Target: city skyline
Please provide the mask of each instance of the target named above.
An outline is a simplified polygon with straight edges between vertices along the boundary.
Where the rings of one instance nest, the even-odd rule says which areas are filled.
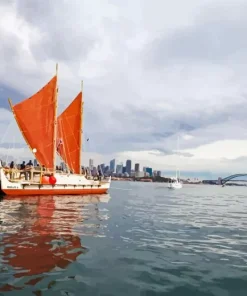
[[[116,159],[113,159],[109,161],[109,165],[108,165],[104,163],[96,165],[98,166],[91,167],[91,164],[94,163],[93,159],[89,159],[89,167],[91,171],[100,169],[102,173],[108,174],[112,174],[120,176],[120,175],[140,177],[149,176],[151,177],[156,176],[161,176],[162,174],[160,170],[153,170],[152,168],[148,167],[143,167],[143,170],[140,170],[140,164],[138,163],[133,164],[133,170],[132,167],[132,162],[130,159],[126,160],[125,167],[122,162],[116,164]]]
[[[180,169],[180,174],[181,178],[188,178],[197,179],[204,180],[202,179],[209,180],[216,180],[220,177],[224,178],[230,175],[234,174],[234,173],[230,171],[226,172],[219,172],[213,173],[209,171],[195,171],[197,172],[189,171],[186,170],[182,171]],[[124,161],[118,161],[115,159],[113,159],[106,162],[98,165],[103,166],[105,167],[101,169],[104,171],[104,168],[108,168],[110,173],[110,162],[114,160],[116,165],[115,167],[115,171],[113,171],[117,174],[121,174],[121,172],[126,171],[126,164],[128,160]],[[151,168],[153,173],[154,172],[159,173],[157,174],[166,177],[174,177],[176,174],[176,170],[162,169],[155,169]],[[146,172],[147,167],[150,175],[150,170],[149,172],[150,167],[146,166],[141,166],[141,164],[139,163],[135,163],[131,160],[128,161],[131,161],[131,169],[132,173],[135,172]],[[140,170],[135,171],[136,165],[139,169]],[[137,176],[141,177],[144,175],[138,175]]]

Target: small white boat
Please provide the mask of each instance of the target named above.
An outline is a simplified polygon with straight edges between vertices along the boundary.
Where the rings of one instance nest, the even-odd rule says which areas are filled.
[[[171,189],[180,189],[184,186],[182,186],[182,182],[180,182],[180,181],[177,177],[173,179],[172,179],[170,183],[168,184],[168,188]]]

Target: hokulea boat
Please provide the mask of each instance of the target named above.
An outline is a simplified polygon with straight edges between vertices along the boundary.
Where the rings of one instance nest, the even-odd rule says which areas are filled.
[[[87,177],[82,173],[81,164],[82,136],[83,108],[83,84],[80,92],[63,113],[57,117],[57,96],[58,92],[57,81],[57,66],[56,68],[56,74],[45,86],[32,96],[15,105],[14,106],[9,98],[10,106],[19,128],[27,144],[39,163],[39,169],[32,169],[24,172],[16,169],[3,168],[0,163],[0,169],[1,191],[8,195],[16,195],[20,196],[29,195],[73,195],[96,194],[103,194],[107,192],[110,186],[111,178],[94,179]],[[57,153],[67,166],[69,173],[61,172],[56,171],[56,157]],[[31,178],[23,180],[20,174],[27,174]]]

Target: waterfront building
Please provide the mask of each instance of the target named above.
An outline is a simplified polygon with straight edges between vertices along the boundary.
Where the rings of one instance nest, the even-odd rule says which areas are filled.
[[[131,160],[127,160],[126,163],[126,171],[130,177],[131,173]]]
[[[93,169],[93,165],[94,167],[93,163],[93,159],[89,159],[89,168],[91,172]]]
[[[124,166],[122,171],[124,175],[126,172],[126,166]]]
[[[151,178],[153,174],[152,173],[152,168],[147,167],[146,169],[146,173],[148,173]]]
[[[110,162],[110,172],[113,173],[115,172],[115,159],[112,159]]]
[[[139,172],[140,168],[140,164],[138,163],[135,164],[135,170],[134,168],[135,172]]]
[[[123,172],[123,164],[118,164],[116,167],[116,173],[117,175],[121,175]]]

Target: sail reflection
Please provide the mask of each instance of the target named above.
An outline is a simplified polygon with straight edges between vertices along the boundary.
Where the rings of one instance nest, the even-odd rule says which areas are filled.
[[[102,218],[98,210],[98,202],[108,202],[110,198],[109,194],[106,195],[94,195],[81,198],[77,196],[65,196],[19,197],[7,197],[1,202],[0,225],[0,258],[8,272],[15,278],[27,277],[27,284],[33,284],[42,279],[46,273],[59,269],[65,269],[72,262],[76,261],[78,256],[87,252],[87,248],[82,245],[80,237],[83,235],[83,226],[85,219],[94,221],[90,224],[94,230],[86,234],[97,235]],[[0,292],[15,289],[11,284],[7,283],[0,288]],[[0,276],[0,287],[3,284]],[[0,274],[3,272],[0,266]]]

